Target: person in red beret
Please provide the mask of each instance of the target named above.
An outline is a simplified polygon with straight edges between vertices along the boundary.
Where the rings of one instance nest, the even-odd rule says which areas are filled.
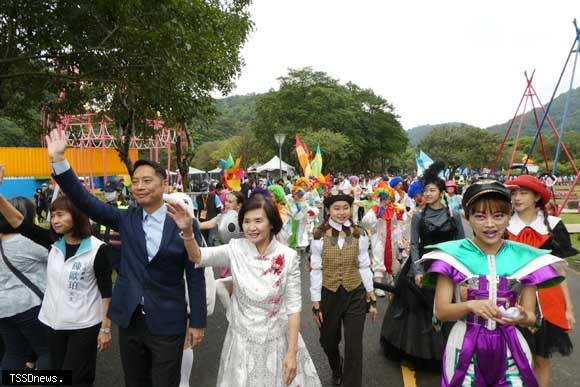
[[[551,194],[542,181],[532,175],[521,175],[505,184],[512,192],[512,202],[514,213],[508,226],[508,239],[530,245],[534,247],[551,250],[553,255],[564,258],[578,254],[578,250],[572,247],[569,234],[564,224],[560,218],[549,215],[546,207],[549,203]],[[540,326],[533,329],[522,328],[522,332],[526,338],[533,354],[534,368],[540,387],[550,386],[551,376],[551,366],[550,359],[554,352],[558,352],[564,356],[568,356],[572,353],[573,347],[567,332],[575,327],[574,309],[567,282],[563,281],[560,285],[545,289],[538,289],[537,294],[543,316]],[[560,267],[559,271],[565,278],[565,267]]]

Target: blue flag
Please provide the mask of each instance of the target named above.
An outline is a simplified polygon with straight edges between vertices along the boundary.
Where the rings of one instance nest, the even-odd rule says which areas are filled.
[[[417,169],[417,176],[422,176],[425,170],[432,164],[433,164],[433,160],[426,154],[422,151],[420,151],[419,155],[416,159]]]

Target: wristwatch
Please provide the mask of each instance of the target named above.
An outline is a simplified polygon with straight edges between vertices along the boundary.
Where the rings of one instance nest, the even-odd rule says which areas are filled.
[[[100,331],[101,332],[109,334],[111,333],[111,328],[101,328]]]

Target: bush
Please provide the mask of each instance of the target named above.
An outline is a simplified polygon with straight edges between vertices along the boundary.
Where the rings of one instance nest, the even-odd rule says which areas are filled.
[[[577,209],[578,207],[578,200],[569,200],[566,205],[567,209]]]

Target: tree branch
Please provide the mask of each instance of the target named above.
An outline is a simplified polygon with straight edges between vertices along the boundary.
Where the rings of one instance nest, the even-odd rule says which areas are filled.
[[[58,74],[46,72],[22,72],[20,73],[4,74],[0,74],[0,79],[10,79],[22,77],[44,77],[60,79],[66,79],[81,82],[91,82],[108,83],[121,84],[123,81],[116,79],[110,79],[88,78],[80,76],[76,76],[63,74]]]
[[[119,26],[117,25],[115,25],[113,29],[108,32],[108,33],[100,43],[98,46],[99,47],[103,47],[107,40],[109,40],[116,31],[118,30]]]

